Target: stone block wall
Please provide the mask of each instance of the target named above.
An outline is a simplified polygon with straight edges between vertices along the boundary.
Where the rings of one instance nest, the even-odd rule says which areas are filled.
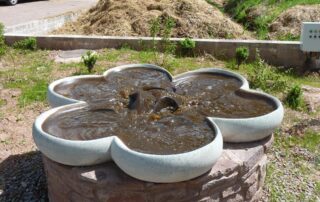
[[[119,169],[115,163],[111,162],[95,166],[81,167],[66,166],[52,161],[44,156],[44,163],[48,182],[49,198],[51,202],[75,201],[94,202],[102,201],[107,202],[128,202],[132,201],[136,202],[145,201],[150,202],[185,201],[195,202],[193,201],[205,202],[224,201],[228,202],[245,201],[259,201],[266,174],[266,168],[267,160],[266,153],[273,140],[272,135],[266,139],[258,142],[242,144],[225,144],[223,154],[210,171],[194,179],[184,182],[165,184],[145,182],[132,178]]]

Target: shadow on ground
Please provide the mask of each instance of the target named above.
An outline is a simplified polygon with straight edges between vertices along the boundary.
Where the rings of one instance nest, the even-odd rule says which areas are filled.
[[[18,155],[12,155],[0,163],[0,202],[9,201],[41,201],[45,202],[48,201],[46,179],[43,167],[42,158],[40,152],[33,151],[33,152],[26,153]]]

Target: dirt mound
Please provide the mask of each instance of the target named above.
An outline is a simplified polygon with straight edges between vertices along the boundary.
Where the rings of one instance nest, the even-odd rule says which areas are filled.
[[[269,28],[270,30],[270,37],[273,38],[278,38],[282,36],[288,36],[297,37],[300,35],[302,22],[311,22],[320,21],[320,5],[305,5],[303,6],[296,6],[284,12],[271,24]]]
[[[92,8],[75,22],[66,24],[64,27],[54,32],[55,33],[83,34],[88,35],[135,36],[150,36],[149,28],[152,20],[158,18],[162,18],[170,17],[174,20],[176,25],[173,30],[173,37],[213,38],[251,38],[249,34],[245,33],[244,29],[239,25],[232,21],[215,7],[209,4],[204,0],[151,0],[147,1],[135,0],[100,0],[96,6]]]

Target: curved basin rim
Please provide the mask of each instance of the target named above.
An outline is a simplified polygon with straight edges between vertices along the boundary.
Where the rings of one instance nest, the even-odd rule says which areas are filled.
[[[172,83],[173,77],[170,72],[169,72],[165,69],[159,66],[151,64],[131,64],[129,65],[123,65],[111,68],[104,72],[103,75],[105,77],[112,73],[113,72],[118,72],[124,70],[138,68],[145,68],[152,69],[165,73],[169,78]]]
[[[155,158],[159,157],[163,158],[165,156],[171,157],[176,156],[185,155],[189,155],[192,153],[196,152],[202,148],[213,143],[220,137],[217,136],[222,136],[221,132],[216,123],[212,120],[208,118],[206,118],[207,122],[212,126],[213,131],[215,135],[214,139],[209,143],[203,146],[193,150],[176,154],[168,154],[164,155],[160,154],[151,154],[140,152],[133,150],[126,146],[126,145],[121,139],[116,136],[112,136],[101,138],[90,140],[70,140],[54,136],[48,133],[43,130],[42,126],[45,121],[49,117],[53,114],[59,110],[63,110],[65,108],[71,108],[79,106],[80,107],[84,105],[86,105],[86,103],[73,103],[75,104],[71,104],[53,108],[43,113],[37,117],[34,123],[35,128],[38,130],[40,134],[49,138],[49,139],[56,140],[60,142],[70,143],[71,144],[75,144],[79,143],[83,144],[87,143],[88,144],[93,144],[96,142],[106,139],[112,139],[112,144],[114,144],[116,138],[120,141],[122,145],[118,145],[123,149],[133,154],[139,155],[142,156],[155,157]]]
[[[177,75],[173,77],[167,70],[158,66],[150,64],[132,64],[130,65],[124,65],[112,68],[104,72],[103,77],[113,72],[133,68],[142,67],[147,68],[151,68],[165,72],[173,81],[181,79],[188,76],[199,73],[218,73],[228,75],[236,78],[242,82],[240,89],[246,92],[251,93],[258,94],[268,98],[276,105],[276,109],[269,113],[259,116],[252,117],[248,118],[234,118],[212,117],[208,117],[221,120],[250,120],[258,118],[261,118],[269,116],[279,110],[283,109],[281,102],[275,97],[266,93],[259,91],[254,90],[249,88],[249,84],[245,77],[237,73],[227,70],[219,68],[201,68],[196,70],[190,71]],[[102,75],[81,75],[79,76],[68,77],[55,81],[49,85],[49,90],[56,96],[63,99],[66,99],[75,103],[85,103],[87,102],[66,97],[61,95],[57,93],[53,90],[55,86],[63,82],[67,81],[69,82],[76,79],[83,78],[98,78]]]
[[[174,82],[188,76],[194,75],[200,73],[217,73],[222,74],[233,77],[237,79],[242,83],[240,87],[240,89],[249,89],[249,84],[246,78],[239,74],[231,71],[220,68],[217,68],[213,67],[211,68],[202,68],[195,70],[182,73],[177,75],[173,77],[173,82]]]
[[[54,88],[59,85],[65,82],[72,82],[79,79],[92,78],[100,78],[104,76],[100,75],[79,75],[77,76],[72,76],[63,78],[55,81],[51,83],[48,87],[48,92],[52,93],[52,94],[60,99],[64,99],[69,101],[73,103],[78,103],[76,102],[83,103],[86,101],[83,101],[67,97],[60,94],[55,91]]]
[[[96,139],[83,141],[81,140],[70,140],[61,138],[51,135],[43,130],[42,126],[43,124],[47,119],[49,117],[56,112],[60,110],[63,110],[63,108],[71,108],[78,105],[80,106],[82,105],[86,105],[86,102],[81,101],[80,103],[79,101],[76,103],[70,104],[58,107],[53,108],[48,110],[41,114],[37,117],[34,123],[34,125],[41,134],[46,136],[50,138],[51,139],[61,141],[68,142],[72,144],[82,142],[80,143],[88,142],[93,143],[98,140],[115,138],[112,136]]]
[[[256,116],[247,118],[231,118],[217,117],[213,116],[207,118],[211,118],[223,120],[252,120],[254,119],[267,117],[271,115],[277,111],[283,109],[283,107],[279,99],[271,95],[264,92],[259,91],[252,89],[249,88],[249,84],[246,78],[239,74],[235,73],[234,72],[219,68],[201,68],[196,70],[187,72],[174,76],[173,81],[173,82],[184,78],[185,77],[200,73],[217,73],[224,74],[228,76],[232,76],[236,78],[242,82],[242,84],[239,89],[240,89],[245,92],[252,94],[259,95],[267,98],[273,102],[274,105],[275,103],[276,109],[266,114],[260,116]]]
[[[123,149],[132,154],[138,155],[142,157],[142,156],[149,157],[158,158],[162,158],[163,156],[170,157],[175,157],[182,156],[186,155],[187,156],[198,151],[202,149],[202,148],[215,143],[217,139],[222,138],[222,135],[220,130],[215,122],[209,118],[206,118],[207,122],[212,126],[212,129],[215,134],[215,136],[213,140],[209,143],[198,148],[190,151],[174,154],[164,154],[166,155],[160,154],[152,154],[140,152],[134,150],[129,148],[121,139],[116,136],[113,142],[113,144],[116,140],[120,141],[121,145],[117,145],[119,146]]]
[[[122,70],[140,67],[145,68],[150,68],[161,71],[167,74],[168,75],[170,80],[173,81],[181,78],[196,73],[220,73],[225,74],[229,76],[233,76],[242,82],[242,86],[239,88],[244,89],[249,89],[249,85],[247,81],[244,77],[239,74],[224,69],[218,68],[203,68],[196,70],[187,72],[177,75],[173,77],[170,72],[169,72],[163,68],[155,65],[149,64],[133,64],[129,65],[124,65],[111,68],[103,73],[103,75],[82,75],[67,77],[57,80],[51,83],[48,87],[48,92],[52,93],[55,97],[66,100],[72,103],[78,103],[76,102],[85,103],[85,101],[83,101],[67,97],[60,94],[55,91],[54,88],[60,84],[66,82],[71,82],[78,79],[91,78],[96,78],[105,77],[111,73],[113,72],[117,72]]]
[[[213,116],[209,118],[211,118],[223,120],[247,120],[249,121],[255,119],[262,119],[266,117],[272,116],[273,113],[277,113],[277,111],[282,110],[283,110],[283,107],[279,99],[273,96],[263,92],[251,89],[243,89],[239,88],[245,92],[252,93],[250,94],[260,95],[266,97],[275,104],[276,108],[272,111],[266,114],[260,116],[256,116],[247,118],[231,118],[217,117]]]
[[[149,64],[131,64],[129,65],[124,65],[111,68],[103,73],[102,75],[82,75],[66,77],[55,81],[51,83],[48,87],[48,92],[50,92],[53,96],[63,100],[69,101],[71,103],[85,103],[85,101],[83,101],[64,96],[58,93],[54,90],[55,87],[65,82],[70,82],[74,81],[78,79],[93,78],[98,78],[105,77],[109,74],[113,72],[121,71],[122,70],[140,67],[145,68],[150,68],[166,73],[171,81],[172,81],[172,75],[168,71],[161,67],[155,65]]]

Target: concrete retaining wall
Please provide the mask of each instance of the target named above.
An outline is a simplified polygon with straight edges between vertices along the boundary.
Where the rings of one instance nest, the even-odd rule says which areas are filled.
[[[38,42],[38,47],[43,49],[60,50],[86,49],[118,48],[126,45],[135,50],[140,50],[152,47],[153,41],[151,37],[121,37],[99,36],[83,36],[69,35],[57,36],[45,35],[53,30],[58,28],[67,22],[76,20],[79,14],[79,13],[70,12],[55,17],[29,22],[22,24],[9,27],[6,27],[5,33],[6,41],[10,45],[17,41],[30,36],[36,37]],[[256,54],[256,50],[259,50],[261,57],[267,62],[272,65],[296,68],[311,68],[320,69],[320,61],[312,60],[307,60],[307,55],[300,50],[300,42],[280,41],[239,40],[209,39],[195,39],[196,43],[196,53],[200,54],[205,53],[211,54],[219,59],[227,59],[234,58],[236,48],[240,46],[247,46],[250,50],[250,60],[253,60]],[[173,38],[170,40],[177,42],[183,39]]]
[[[69,12],[64,14],[44,19],[31,21],[29,22],[16,25],[7,27],[5,29],[5,33],[8,34],[21,34],[34,35],[45,34],[50,32],[60,27],[66,23],[67,22],[73,21],[77,19],[79,15],[79,13],[73,12]]]
[[[306,66],[307,55],[300,50],[300,42],[280,41],[270,41],[248,40],[235,40],[213,39],[195,39],[196,43],[196,47],[195,51],[198,53],[208,53],[220,59],[229,59],[235,57],[235,51],[237,47],[244,46],[248,47],[250,49],[251,61],[256,54],[256,50],[259,50],[261,57],[267,62],[272,65],[296,68],[302,68]],[[126,45],[133,49],[138,50],[149,48],[151,47],[153,43],[152,38],[148,37],[123,37],[101,36],[88,36],[66,35],[58,36],[60,35],[40,35],[35,37],[37,38],[38,46],[43,49],[58,50],[87,49],[118,48]],[[5,34],[7,44],[11,45],[15,42],[24,38],[28,37],[28,35]],[[183,39],[173,38],[170,40],[177,42]],[[160,40],[159,38],[155,40]]]

